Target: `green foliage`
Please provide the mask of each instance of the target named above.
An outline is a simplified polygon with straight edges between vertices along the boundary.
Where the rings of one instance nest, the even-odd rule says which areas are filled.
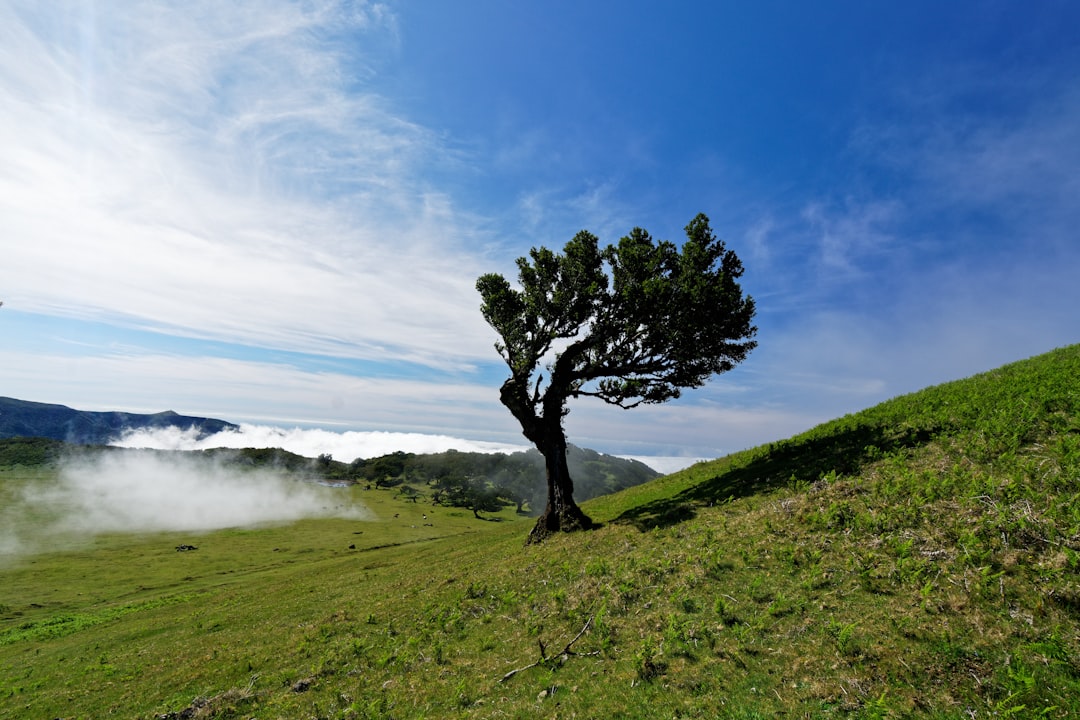
[[[654,640],[650,637],[645,637],[635,654],[635,668],[638,679],[646,681],[650,681],[662,675],[667,670],[667,664],[662,658],[660,649]]]
[[[654,242],[647,232],[637,227],[615,245],[599,249],[597,237],[583,231],[565,245],[562,255],[540,247],[518,261],[520,290],[513,288],[500,274],[483,275],[477,282],[484,317],[501,336],[497,348],[516,379],[523,381],[538,370],[540,362],[558,340],[573,340],[553,365],[549,388],[562,397],[588,395],[625,407],[643,403],[659,403],[678,396],[682,388],[700,387],[709,376],[729,370],[752,350],[754,300],[744,297],[737,281],[744,271],[739,260],[713,233],[704,215],[698,215],[686,228],[687,238],[680,249],[669,241]]]
[[[248,468],[270,468],[294,472],[314,471],[318,465],[318,461],[278,448],[252,448],[238,449],[217,448],[201,452],[203,455],[220,460],[225,463]],[[330,460],[323,465],[326,469],[334,463]]]
[[[0,440],[0,467],[25,466],[30,467],[48,464],[58,459],[65,448],[65,444],[61,441],[39,437],[14,437]]]

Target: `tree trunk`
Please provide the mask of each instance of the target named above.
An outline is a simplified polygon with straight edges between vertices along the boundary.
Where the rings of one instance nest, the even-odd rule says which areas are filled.
[[[557,431],[549,433],[548,437],[537,443],[539,449],[544,456],[547,482],[547,503],[544,511],[537,521],[527,540],[528,545],[541,542],[553,533],[592,529],[596,524],[578,507],[573,498],[573,483],[568,470],[566,456],[566,440],[560,426]]]
[[[566,458],[567,443],[561,423],[566,397],[564,384],[552,384],[542,399],[543,415],[537,413],[537,405],[540,400],[536,395],[529,397],[527,376],[514,375],[505,382],[500,391],[501,401],[521,424],[524,436],[534,444],[544,457],[547,487],[547,505],[527,539],[527,544],[539,543],[554,533],[590,529],[597,526],[573,501],[573,483],[568,470]]]

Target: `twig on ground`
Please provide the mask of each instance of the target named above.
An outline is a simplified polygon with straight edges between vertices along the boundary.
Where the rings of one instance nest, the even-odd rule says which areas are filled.
[[[539,640],[540,655],[540,659],[528,665],[509,671],[501,678],[499,682],[504,682],[521,672],[536,667],[549,664],[557,660],[564,660],[571,656],[582,656],[599,655],[599,650],[583,653],[579,653],[572,651],[572,647],[588,630],[591,626],[593,619],[590,617],[576,636],[566,644],[562,650],[554,655],[548,656],[543,642]]]

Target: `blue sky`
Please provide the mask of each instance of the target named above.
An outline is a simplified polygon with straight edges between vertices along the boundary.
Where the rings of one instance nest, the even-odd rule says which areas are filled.
[[[435,434],[496,443],[525,443],[496,394],[505,374],[472,285],[483,271],[513,272],[513,259],[539,244],[558,248],[583,227],[612,243],[636,225],[677,242],[686,223],[700,211],[745,263],[744,289],[758,302],[759,347],[742,366],[676,402],[627,412],[584,400],[572,406],[566,425],[571,441],[606,452],[644,456],[710,457],[780,438],[897,395],[1080,341],[1080,29],[1080,7],[1072,2],[540,2],[137,2],[0,2],[0,395],[94,409],[180,412],[272,426]]]

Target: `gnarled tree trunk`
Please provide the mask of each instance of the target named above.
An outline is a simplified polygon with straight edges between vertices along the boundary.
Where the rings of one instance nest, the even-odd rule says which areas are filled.
[[[547,502],[544,510],[528,537],[528,544],[538,543],[554,533],[595,528],[595,523],[578,507],[573,498],[573,483],[568,469],[566,457],[567,443],[561,423],[565,401],[558,393],[553,393],[550,387],[543,400],[544,415],[537,414],[536,409],[539,398],[529,396],[525,378],[515,376],[507,380],[501,388],[501,400],[521,424],[524,436],[536,446],[544,458],[547,488]]]
[[[573,499],[573,483],[567,466],[565,437],[560,426],[555,433],[555,437],[548,437],[536,444],[544,457],[547,487],[547,502],[544,510],[530,534],[528,540],[529,544],[540,542],[555,532],[566,532],[594,528],[594,523],[579,507]]]

